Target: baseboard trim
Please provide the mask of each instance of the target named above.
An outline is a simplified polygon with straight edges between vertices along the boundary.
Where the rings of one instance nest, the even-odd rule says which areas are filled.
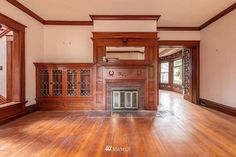
[[[25,108],[25,114],[29,114],[34,112],[38,109],[37,108],[36,104],[31,104],[33,105],[27,106]]]
[[[212,101],[201,98],[200,99],[200,105],[216,110],[226,114],[231,115],[236,117],[236,108],[228,106]]]

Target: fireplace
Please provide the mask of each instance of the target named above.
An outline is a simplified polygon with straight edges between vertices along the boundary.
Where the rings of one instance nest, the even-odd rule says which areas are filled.
[[[117,90],[112,90],[112,109],[115,110],[138,110],[139,106],[139,94],[137,89],[115,89]]]
[[[131,82],[127,83],[122,81],[115,81],[109,82],[111,81],[107,80],[106,85],[106,109],[109,110],[143,110],[144,108],[145,99],[144,82],[140,81],[141,82]]]

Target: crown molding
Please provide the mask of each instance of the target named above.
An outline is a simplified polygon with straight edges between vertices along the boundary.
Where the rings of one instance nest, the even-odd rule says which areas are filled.
[[[43,24],[45,20],[41,17],[26,7],[22,4],[16,0],[7,0],[9,3],[21,10],[30,16],[38,21]]]
[[[236,10],[236,2],[230,6],[215,16],[204,23],[200,26],[200,30],[204,29],[205,28],[221,18],[226,15],[233,11],[235,8]]]
[[[157,27],[157,31],[198,31],[201,29],[198,27]]]
[[[158,21],[161,15],[90,15],[90,18],[93,20],[156,20]]]
[[[93,21],[67,21],[49,20],[45,20],[41,17],[25,6],[16,0],[7,0],[7,1],[27,14],[35,19],[41,23],[45,25],[76,25],[91,26],[93,25]],[[236,9],[236,2],[221,12],[198,27],[167,27],[169,26],[157,27],[158,32],[159,31],[198,31],[203,29],[210,25],[221,18],[229,13],[235,9]],[[156,20],[158,21],[161,15],[90,15],[90,18],[93,20]]]
[[[50,20],[45,20],[43,24],[46,25],[74,25],[89,26],[93,26],[93,21],[64,21]]]

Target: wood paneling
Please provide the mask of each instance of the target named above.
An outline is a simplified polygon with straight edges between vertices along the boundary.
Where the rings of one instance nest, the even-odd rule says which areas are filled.
[[[12,89],[12,82],[13,78],[12,77],[13,75],[12,70],[13,64],[13,60],[14,44],[14,38],[11,34],[11,36],[7,36],[7,100],[9,103],[12,99],[12,93],[13,95],[12,91],[13,87]]]
[[[8,122],[17,118],[24,115],[25,113],[25,104],[28,102],[19,102],[21,103],[14,102],[16,103],[11,103],[5,104],[0,106],[0,124],[2,124]]]
[[[145,100],[144,104],[143,109],[148,110],[156,110],[158,105],[158,70],[157,66],[158,64],[157,33],[155,32],[93,32],[93,38],[95,62],[97,68],[96,77],[97,88],[95,92],[97,97],[94,105],[98,107],[95,108],[104,109],[111,109],[111,107],[107,107],[106,101],[108,102],[106,95],[106,89],[107,82],[112,81],[118,83],[126,82],[126,89],[134,82],[138,82],[140,81],[144,82],[144,94]],[[120,60],[116,62],[104,62],[103,58],[106,54],[106,46],[145,46],[145,60]],[[107,105],[110,106],[110,104]]]
[[[93,79],[94,81],[93,72],[94,64],[87,63],[35,63],[36,69],[36,95],[37,109],[42,110],[88,110],[92,109],[92,107],[94,100],[94,90],[93,85],[94,87]],[[53,72],[58,70],[61,71],[61,78],[57,78],[57,75],[53,74]],[[46,78],[42,78],[45,74],[41,72],[46,70],[48,74]],[[46,94],[41,93],[45,85],[47,85],[46,90],[45,89]],[[61,80],[59,85],[54,79],[58,79]],[[88,80],[83,80],[82,76],[83,77],[89,77]],[[58,91],[62,91],[59,95],[56,93],[54,93]],[[90,71],[84,75],[82,73],[86,71]],[[69,72],[74,71],[73,76]],[[74,94],[67,94],[72,91]],[[46,79],[46,82],[43,82],[43,79]],[[88,89],[88,94],[87,92]]]

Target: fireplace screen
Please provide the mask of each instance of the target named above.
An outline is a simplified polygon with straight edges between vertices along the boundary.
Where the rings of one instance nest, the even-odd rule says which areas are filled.
[[[139,104],[138,91],[136,90],[113,90],[112,93],[112,101],[113,109],[138,109],[138,102]]]

